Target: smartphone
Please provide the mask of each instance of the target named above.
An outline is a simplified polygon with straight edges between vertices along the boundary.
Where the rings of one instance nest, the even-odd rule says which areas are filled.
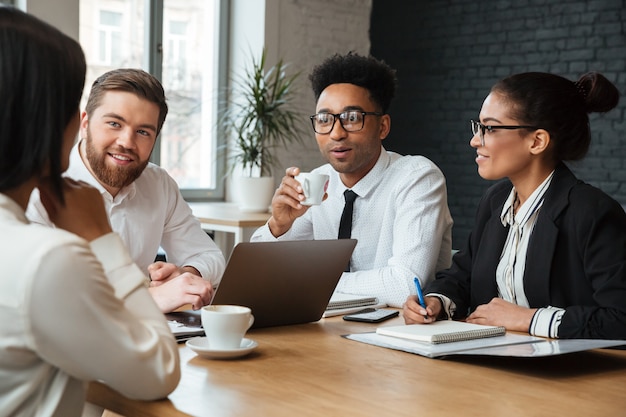
[[[357,312],[342,316],[345,321],[354,321],[370,323],[379,323],[386,320],[390,319],[399,315],[399,310],[383,309],[367,308]]]

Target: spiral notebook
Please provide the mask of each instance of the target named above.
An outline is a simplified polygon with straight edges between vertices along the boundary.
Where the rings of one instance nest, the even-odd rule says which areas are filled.
[[[377,328],[376,333],[378,334],[400,338],[436,344],[462,341],[492,337],[501,336],[505,335],[506,329],[500,326],[489,326],[449,320],[435,322],[430,324],[418,324],[394,326],[382,326]]]

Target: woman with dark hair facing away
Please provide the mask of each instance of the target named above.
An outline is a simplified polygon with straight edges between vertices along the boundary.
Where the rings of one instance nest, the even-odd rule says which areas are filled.
[[[62,177],[79,125],[79,103],[84,83],[86,66],[84,55],[78,43],[37,18],[10,7],[0,7],[0,196],[0,262],[3,266],[0,287],[0,414],[14,416],[81,416],[85,400],[85,382],[99,380],[128,397],[147,400],[165,397],[176,387],[180,377],[178,349],[166,321],[145,287],[146,278],[130,258],[118,235],[112,233],[99,192],[95,188]],[[46,208],[56,229],[28,223],[24,212],[33,187],[39,187]]]
[[[454,256],[451,268],[438,273],[435,280],[424,288],[426,309],[419,305],[414,296],[408,297],[403,310],[405,323],[430,323],[444,318],[464,319],[472,323],[504,326],[508,330],[524,332],[543,337],[564,338],[626,339],[626,214],[617,202],[601,191],[577,179],[564,162],[583,159],[591,143],[588,113],[606,112],[616,107],[620,96],[616,87],[599,73],[586,73],[576,83],[549,73],[523,73],[508,77],[496,83],[482,105],[479,120],[471,122],[473,136],[469,144],[476,149],[479,176],[489,180],[505,179],[489,188],[479,204],[473,230],[464,249]]]

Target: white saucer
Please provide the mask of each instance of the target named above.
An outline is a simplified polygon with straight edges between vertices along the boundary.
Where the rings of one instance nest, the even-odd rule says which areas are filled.
[[[253,340],[245,338],[242,339],[241,345],[239,349],[225,350],[211,349],[207,337],[195,337],[186,341],[187,346],[200,356],[211,359],[221,359],[241,357],[249,353],[258,346],[257,342]]]

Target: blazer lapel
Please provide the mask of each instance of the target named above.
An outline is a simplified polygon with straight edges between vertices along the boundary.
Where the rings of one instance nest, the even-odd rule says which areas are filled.
[[[550,186],[545,195],[543,205],[541,209],[528,246],[524,278],[524,291],[531,307],[544,307],[550,305],[550,279],[553,259],[559,232],[555,222],[559,215],[569,204],[568,195],[570,190],[577,180],[571,172],[563,163],[557,166]]]
[[[478,249],[475,258],[474,267],[472,273],[472,289],[471,293],[476,297],[480,294],[480,299],[472,300],[472,305],[478,305],[487,303],[494,297],[498,296],[498,293],[495,274],[506,239],[508,232],[508,227],[504,227],[500,219],[501,212],[505,201],[510,192],[510,187],[499,192],[492,200],[491,211],[491,215],[485,224]]]

